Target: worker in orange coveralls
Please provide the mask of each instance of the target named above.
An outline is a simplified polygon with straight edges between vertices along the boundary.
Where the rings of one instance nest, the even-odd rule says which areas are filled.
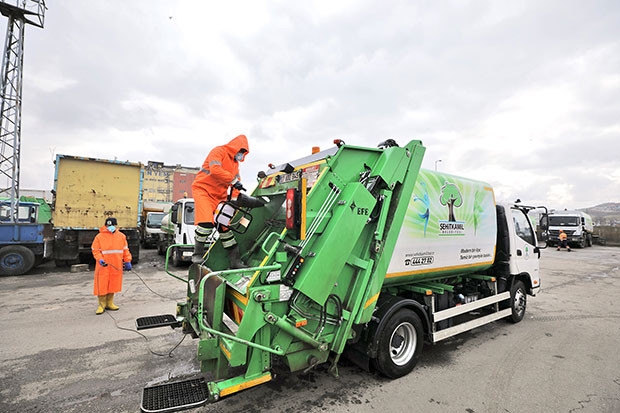
[[[126,236],[116,228],[118,224],[116,218],[110,217],[105,220],[105,225],[101,227],[92,244],[92,252],[96,262],[94,278],[94,295],[98,297],[99,306],[96,311],[97,316],[101,314],[107,309],[115,311],[120,308],[113,303],[114,294],[120,292],[122,288],[123,269],[130,271],[132,257],[128,247]]]
[[[238,135],[227,144],[215,147],[210,151],[192,185],[192,192],[195,203],[194,220],[196,224],[194,253],[191,260],[198,263],[202,262],[206,249],[206,244],[215,229],[214,218],[214,212],[219,203],[225,201],[228,195],[228,189],[232,186],[232,198],[236,197],[241,189],[245,191],[240,181],[239,163],[244,161],[245,157],[249,152],[249,145],[245,135]],[[223,247],[228,251],[231,268],[244,268],[245,264],[241,260],[238,246],[232,231],[224,227],[218,228]]]
[[[568,238],[566,233],[561,229],[560,228],[559,235],[559,242],[557,248],[558,252],[561,248],[566,248],[569,253],[571,250],[570,246],[568,243]]]

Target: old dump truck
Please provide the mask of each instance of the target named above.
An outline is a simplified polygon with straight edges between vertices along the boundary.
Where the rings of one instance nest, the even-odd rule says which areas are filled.
[[[140,234],[141,244],[143,248],[157,247],[159,241],[163,235],[161,228],[162,219],[166,216],[171,204],[167,203],[144,202],[142,206],[142,210],[140,222]]]
[[[137,163],[64,155],[58,154],[56,158],[52,207],[52,218],[54,229],[54,259],[57,266],[64,266],[82,262],[86,263],[92,260],[91,243],[108,216],[117,218],[119,229],[126,235],[128,244],[134,263],[138,262],[140,245],[139,222],[142,192],[142,165]]]
[[[410,373],[419,359],[425,339],[431,344],[502,318],[518,323],[524,316],[528,295],[535,295],[540,287],[539,263],[540,251],[528,214],[534,207],[497,204],[491,187],[483,182],[420,169],[425,149],[420,141],[412,141],[402,148],[390,139],[376,148],[342,145],[272,169],[269,174],[262,173],[252,196],[267,203],[263,207],[251,209],[232,201],[226,204],[236,212],[226,217],[218,216],[218,221],[234,229],[247,269],[229,269],[228,257],[218,240],[212,245],[202,264],[191,264],[187,277],[187,300],[178,304],[176,313],[136,319],[138,329],[175,325],[198,340],[197,356],[203,373],[200,377],[149,386],[143,390],[141,409],[146,412],[158,412],[202,405],[271,380],[272,357],[280,357],[291,371],[308,370],[322,363],[329,363],[329,371],[337,376],[339,360],[343,354],[365,368],[374,369],[391,379]]]
[[[0,275],[22,275],[51,257],[53,250],[53,244],[54,240],[52,226],[49,222],[50,218],[50,212],[49,207],[43,199],[21,197],[16,203],[17,210],[16,219],[11,219],[11,201],[7,199],[0,199]]]

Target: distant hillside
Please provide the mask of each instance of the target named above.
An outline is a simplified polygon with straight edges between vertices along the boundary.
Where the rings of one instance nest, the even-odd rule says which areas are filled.
[[[587,208],[579,209],[582,211],[592,216],[595,225],[620,225],[620,203],[608,202],[591,207]]]

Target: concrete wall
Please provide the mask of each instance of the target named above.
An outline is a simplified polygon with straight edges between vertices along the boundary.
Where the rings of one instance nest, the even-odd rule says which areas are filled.
[[[606,245],[613,245],[620,246],[620,226],[594,226],[594,234],[598,235],[606,241]]]

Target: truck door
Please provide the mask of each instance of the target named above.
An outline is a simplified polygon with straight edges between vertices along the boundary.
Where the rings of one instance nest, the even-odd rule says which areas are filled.
[[[518,208],[511,208],[515,234],[514,241],[514,249],[512,249],[513,257],[513,263],[516,267],[510,272],[517,273],[526,273],[530,275],[534,287],[539,286],[539,269],[540,249],[538,248],[534,229],[528,216],[524,211]]]

